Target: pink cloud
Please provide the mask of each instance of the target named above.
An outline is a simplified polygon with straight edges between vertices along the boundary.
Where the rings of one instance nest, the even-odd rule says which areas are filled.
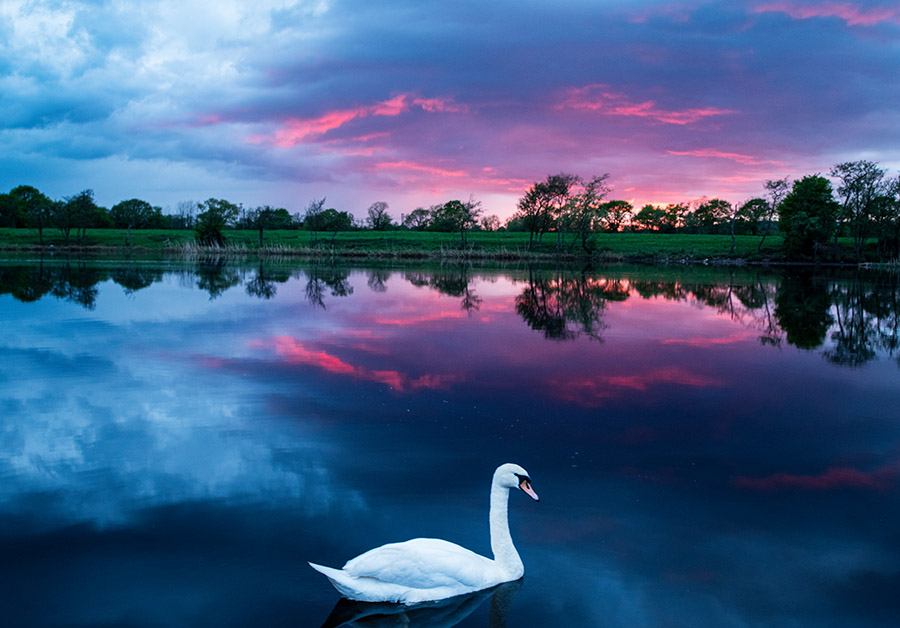
[[[417,163],[410,161],[397,161],[393,162],[380,162],[374,165],[376,169],[384,169],[411,170],[444,177],[460,177],[465,176],[466,172],[457,170],[449,170]]]
[[[264,143],[279,147],[288,147],[315,140],[332,130],[337,129],[357,119],[379,116],[395,117],[416,108],[432,113],[462,112],[466,109],[449,99],[432,98],[428,99],[416,98],[408,94],[398,94],[390,99],[370,105],[341,110],[330,111],[314,118],[290,118],[284,122],[282,127],[271,134],[254,134],[247,137],[249,143]]]
[[[389,386],[397,392],[420,389],[441,389],[463,380],[463,376],[455,374],[427,374],[414,378],[397,370],[385,369],[371,369],[351,364],[323,350],[311,348],[296,338],[285,336],[280,336],[267,341],[254,341],[250,345],[258,349],[270,348],[287,363],[311,366],[332,374],[348,376],[362,380],[378,382]]]
[[[685,345],[699,348],[740,343],[755,340],[758,335],[752,330],[746,330],[733,333],[727,336],[719,337],[697,337],[663,340],[661,344],[672,345]]]
[[[851,26],[859,25],[866,26],[872,26],[882,22],[889,22],[900,23],[900,9],[883,7],[865,9],[852,2],[800,2],[776,1],[757,5],[754,10],[756,13],[773,12],[784,13],[795,19],[808,19],[818,17],[836,17],[841,19]]]
[[[607,85],[594,84],[583,87],[568,89],[566,99],[555,108],[595,111],[603,115],[639,117],[648,118],[669,124],[686,125],[709,117],[730,114],[735,111],[712,107],[692,108],[679,111],[664,110],[657,107],[655,101],[646,101],[639,103],[630,102],[626,95],[609,91]]]
[[[630,375],[610,375],[591,378],[575,378],[551,382],[551,386],[562,400],[586,407],[593,407],[601,404],[604,400],[613,398],[636,391],[645,391],[657,385],[666,384],[694,387],[708,387],[721,386],[720,382],[712,378],[697,374],[675,366],[668,366],[644,373],[638,373]]]
[[[830,469],[818,475],[797,475],[786,473],[778,473],[762,478],[757,478],[742,476],[735,478],[734,482],[737,486],[762,491],[770,491],[794,488],[808,490],[831,490],[845,488],[861,488],[884,489],[894,474],[887,470],[876,472],[866,472],[846,467],[828,468]]]
[[[679,151],[667,150],[668,154],[679,156],[706,157],[718,158],[732,160],[739,163],[747,165],[782,165],[780,162],[764,160],[745,154],[720,151],[713,149],[699,149],[688,151]]]

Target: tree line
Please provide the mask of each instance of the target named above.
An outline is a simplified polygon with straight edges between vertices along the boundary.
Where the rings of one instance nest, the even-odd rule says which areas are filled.
[[[506,225],[506,229],[529,232],[529,244],[541,243],[545,234],[555,233],[558,247],[566,246],[566,232],[576,235],[567,247],[579,245],[588,253],[596,247],[591,234],[603,232],[646,232],[732,235],[732,254],[736,235],[755,235],[760,237],[757,249],[759,253],[768,235],[778,232],[783,236],[785,253],[790,257],[815,258],[829,245],[836,247],[839,236],[853,237],[854,252],[860,257],[870,242],[875,241],[875,253],[882,258],[896,258],[900,253],[900,176],[891,177],[875,162],[861,160],[836,164],[828,173],[838,187],[833,189],[831,180],[819,174],[805,176],[791,183],[788,178],[765,181],[761,196],[735,204],[718,198],[702,198],[692,202],[660,206],[648,204],[637,210],[627,201],[605,199],[611,192],[608,173],[588,179],[568,173],[551,174],[543,181],[535,182],[518,201],[516,212]]]
[[[732,236],[732,253],[736,235],[758,235],[758,253],[769,235],[777,232],[784,237],[784,252],[790,257],[817,258],[830,247],[836,248],[838,236],[852,237],[855,255],[862,256],[872,242],[876,256],[895,260],[900,254],[900,176],[891,176],[875,162],[862,160],[837,164],[828,173],[830,179],[816,173],[791,182],[787,178],[765,181],[761,195],[736,204],[719,198],[703,198],[687,203],[633,207],[629,201],[608,199],[612,191],[608,173],[587,178],[568,173],[554,174],[532,184],[518,201],[515,214],[502,225],[497,215],[485,215],[481,203],[472,197],[414,209],[395,222],[386,203],[378,200],[367,209],[365,218],[359,222],[350,212],[326,207],[326,198],[311,200],[303,212],[290,213],[287,209],[264,206],[249,208],[213,197],[201,203],[185,200],[171,213],[140,199],[123,200],[109,209],[98,206],[90,189],[60,200],[52,200],[32,186],[21,185],[0,196],[0,227],[36,227],[42,245],[44,228],[59,228],[67,245],[73,232],[76,243],[85,242],[87,228],[118,228],[126,230],[126,245],[130,245],[132,229],[193,229],[200,244],[218,246],[225,244],[227,229],[258,230],[260,247],[266,230],[305,229],[315,243],[339,232],[359,229],[458,232],[461,246],[467,246],[466,234],[472,230],[529,232],[529,247],[543,244],[544,236],[555,237],[557,250],[579,247],[588,255],[598,248],[593,234],[627,232],[723,234]]]

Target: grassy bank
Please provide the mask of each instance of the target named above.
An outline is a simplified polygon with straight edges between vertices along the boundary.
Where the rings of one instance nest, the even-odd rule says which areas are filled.
[[[529,235],[525,233],[497,232],[476,232],[468,234],[466,247],[461,246],[459,234],[399,231],[378,232],[370,231],[339,232],[335,235],[291,230],[265,232],[263,249],[259,248],[259,234],[254,231],[229,230],[224,233],[227,241],[225,252],[232,254],[275,254],[289,256],[325,256],[413,258],[473,258],[526,259],[547,257],[577,260],[588,258],[597,261],[663,261],[776,262],[781,260],[781,239],[776,236],[767,238],[761,253],[757,252],[759,236],[737,236],[734,253],[731,253],[731,236],[709,235],[636,233],[597,234],[593,237],[594,249],[588,254],[571,235],[557,247],[557,234],[548,234],[529,251]],[[61,233],[55,229],[44,229],[44,245],[41,247],[36,229],[0,229],[0,249],[10,251],[54,250],[85,254],[110,252],[127,253],[125,230],[115,229],[90,229],[83,243],[78,243],[73,234],[67,246]],[[208,251],[195,247],[193,231],[182,230],[132,230],[130,250],[134,253],[200,254]]]

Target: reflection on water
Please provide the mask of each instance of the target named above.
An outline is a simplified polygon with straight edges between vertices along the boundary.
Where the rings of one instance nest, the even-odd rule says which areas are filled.
[[[472,614],[486,599],[491,598],[488,628],[505,628],[507,615],[514,600],[522,584],[521,579],[489,589],[462,595],[439,601],[407,606],[401,604],[385,603],[357,602],[342,598],[337,603],[321,628],[335,628],[339,626],[382,628],[450,628],[457,625]]]
[[[601,341],[605,327],[604,312],[610,303],[627,301],[634,293],[644,299],[660,298],[675,301],[695,301],[760,330],[759,342],[779,346],[782,340],[801,349],[821,349],[829,362],[856,367],[879,356],[896,357],[900,346],[900,284],[897,273],[854,272],[831,275],[806,269],[775,273],[722,271],[712,282],[707,276],[695,281],[689,272],[664,280],[632,278],[622,271],[592,272],[585,270],[528,268],[521,293],[515,298],[515,308],[525,324],[553,340],[571,340],[580,335]],[[168,270],[215,299],[241,284],[249,296],[268,300],[276,297],[278,285],[303,275],[307,302],[325,309],[327,299],[353,295],[349,267],[320,262],[298,269],[261,260],[253,266],[241,267],[224,259],[212,259]],[[0,295],[9,294],[21,302],[31,302],[49,296],[74,302],[89,310],[95,309],[99,283],[112,280],[130,294],[162,281],[166,270],[138,263],[101,267],[83,262],[0,266]],[[470,314],[479,310],[483,300],[473,287],[474,270],[466,263],[403,273],[404,279],[414,286],[431,288],[439,293],[458,298],[462,309]],[[367,270],[367,287],[374,292],[384,292],[390,272],[385,269]]]
[[[559,626],[895,626],[900,624],[900,535],[900,452],[897,275],[676,267],[583,269],[533,267],[500,271],[460,264],[357,269],[331,264],[210,261],[194,263],[21,263],[0,265],[0,597],[4,626],[321,625],[324,618],[363,626],[375,621],[457,621],[457,626]],[[520,461],[541,480],[542,502],[513,508],[510,525],[527,570],[520,595],[505,608],[496,590],[489,605],[473,598],[423,617],[408,609],[336,604],[335,590],[306,566],[307,559],[332,565],[374,546],[419,536],[444,538],[488,555],[486,476],[508,459]]]

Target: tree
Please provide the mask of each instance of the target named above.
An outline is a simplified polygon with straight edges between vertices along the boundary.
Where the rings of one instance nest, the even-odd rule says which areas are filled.
[[[896,259],[900,256],[900,176],[896,176],[886,182],[878,216],[878,246],[879,254],[885,257]]]
[[[535,182],[518,202],[516,217],[521,219],[530,233],[529,242],[529,250],[533,244],[534,234],[538,233],[540,244],[544,233],[555,227],[568,200],[570,187],[577,182],[578,178],[574,175],[563,173],[555,175],[549,175],[545,181]]]
[[[54,201],[51,207],[52,220],[55,226],[60,230],[64,237],[64,244],[69,244],[70,233],[77,223],[74,204],[70,199],[63,201]]]
[[[199,213],[194,227],[196,238],[202,245],[211,246],[221,246],[225,244],[224,229],[237,218],[240,212],[240,207],[225,200],[211,198],[198,205]]]
[[[785,247],[789,256],[816,256],[820,246],[830,239],[836,228],[836,221],[840,207],[833,197],[831,185],[827,179],[818,175],[810,175],[793,183],[791,192],[787,194],[779,206],[779,228],[784,235]]]
[[[604,203],[603,206],[607,231],[615,233],[623,229],[631,218],[633,211],[633,206],[628,201],[620,200],[612,200]]]
[[[318,200],[314,199],[310,201],[305,211],[303,222],[305,228],[313,233],[313,243],[316,239],[316,232],[323,229],[321,214],[322,214],[326,198],[324,197]]]
[[[388,203],[379,201],[372,204],[368,209],[366,223],[369,228],[376,231],[385,231],[391,229],[393,225],[392,219],[388,212]]]
[[[874,232],[879,205],[884,194],[884,185],[883,181],[886,171],[878,167],[877,163],[865,160],[836,164],[829,172],[830,176],[840,181],[837,192],[841,200],[841,209],[838,219],[838,223],[846,223],[854,240],[854,250],[858,256],[862,253],[867,240]],[[836,230],[835,243],[838,234]]]
[[[480,202],[471,197],[466,204],[458,200],[449,201],[443,205],[432,208],[432,220],[431,229],[435,231],[459,232],[461,237],[461,246],[466,247],[466,231],[472,228],[477,222],[478,217],[482,211]]]
[[[21,185],[11,190],[9,195],[19,200],[31,222],[38,229],[40,245],[43,245],[42,231],[44,227],[48,225],[51,219],[51,215],[52,203],[49,198],[32,186]]]
[[[486,231],[497,231],[500,227],[500,220],[498,216],[494,214],[482,217],[480,224],[481,228]]]
[[[632,221],[638,229],[648,231],[660,231],[665,220],[665,211],[661,208],[656,207],[651,204],[646,204],[637,212]]]
[[[11,194],[0,194],[0,227],[5,227],[14,228],[24,226],[27,215],[20,200]]]
[[[760,218],[760,223],[765,225],[760,242],[759,240],[757,251],[759,253],[766,238],[770,233],[772,225],[776,222],[777,218],[778,207],[789,192],[788,176],[783,178],[776,180],[766,180],[765,187],[767,194],[768,206],[766,211]]]
[[[130,246],[130,233],[132,228],[139,228],[144,226],[150,221],[154,214],[154,210],[152,206],[145,201],[137,199],[130,199],[119,203],[111,208],[110,213],[113,223],[116,228],[124,228],[127,230],[126,235],[126,246]]]
[[[422,208],[417,208],[408,215],[402,218],[401,225],[405,228],[416,231],[421,231],[428,230],[431,225],[432,212],[428,209]]]
[[[609,177],[609,173],[592,177],[590,181],[580,184],[580,192],[570,195],[565,210],[567,221],[581,243],[582,249],[589,253],[593,248],[587,244],[591,235],[605,213],[604,197],[609,193],[610,187],[606,182]]]
[[[730,203],[722,199],[715,198],[711,199],[705,199],[698,204],[690,216],[690,221],[691,225],[696,232],[702,234],[709,234],[718,232],[721,225],[725,224],[731,216],[732,210]]]
[[[78,238],[81,243],[85,240],[87,227],[92,225],[99,209],[94,201],[93,190],[86,189],[73,196],[66,199],[61,205],[56,207],[55,219],[58,226],[64,234],[66,244],[68,244],[71,229],[75,228],[76,232],[80,231]]]
[[[265,229],[278,229],[289,228],[291,224],[291,217],[288,211],[283,208],[276,209],[267,205],[252,209],[247,212],[247,223],[250,229],[258,230],[259,238],[259,247],[262,248],[263,244],[263,234]]]
[[[329,231],[332,233],[331,242],[332,246],[338,231],[350,231],[353,227],[353,217],[349,212],[343,211],[339,211],[333,208],[329,208],[320,214],[321,228],[325,231]]]

